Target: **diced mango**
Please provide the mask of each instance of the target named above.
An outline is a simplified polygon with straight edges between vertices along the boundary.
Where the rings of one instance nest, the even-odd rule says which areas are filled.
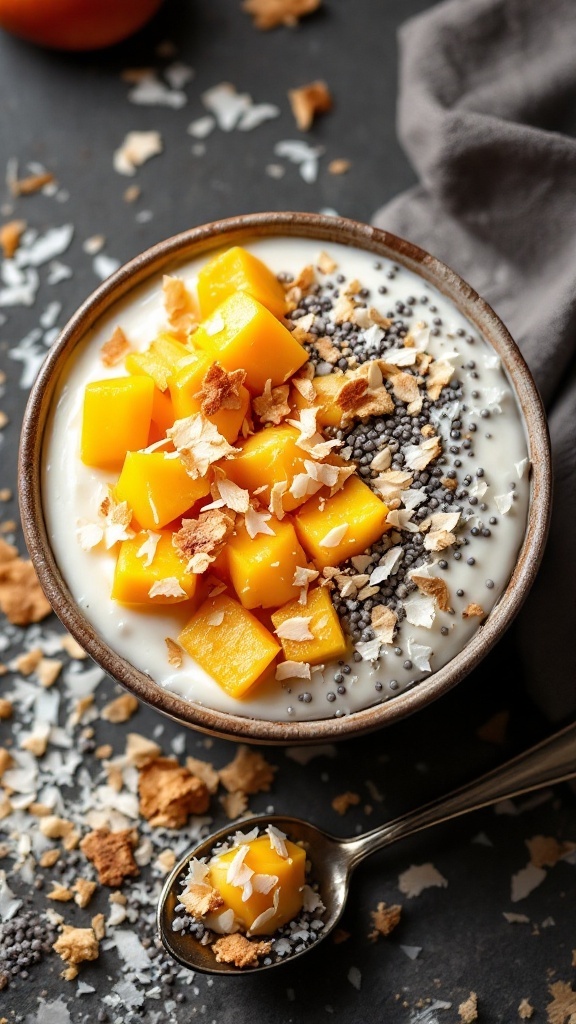
[[[115,491],[117,500],[127,502],[140,526],[145,529],[157,530],[184,513],[200,498],[204,497],[211,491],[208,478],[192,480],[188,475],[180,459],[172,453],[137,451],[127,453]]]
[[[169,386],[176,419],[184,418],[201,411],[202,400],[197,397],[202,385],[203,380],[214,361],[209,355],[197,352],[195,360],[189,361],[174,373]],[[249,408],[250,396],[246,388],[242,386],[239,392],[239,409],[220,408],[216,413],[206,416],[230,444],[237,439]]]
[[[336,397],[346,381],[346,376],[338,371],[327,375],[314,378],[312,382],[317,396],[311,401],[307,401],[297,389],[293,388],[292,399],[294,407],[299,410],[305,408],[318,407],[317,421],[318,427],[329,426],[338,427],[341,422],[343,411],[336,401]]]
[[[152,423],[157,427],[160,437],[164,437],[167,431],[174,423],[176,418],[171,400],[170,395],[155,387],[153,395],[152,413],[151,414]]]
[[[309,619],[308,631],[314,635],[312,640],[292,640],[279,637],[286,660],[319,664],[325,661],[344,657],[347,653],[347,643],[329,594],[326,587],[319,587],[308,592],[307,602],[304,606],[295,600],[272,614],[272,621],[276,630],[287,620],[297,618]]]
[[[204,602],[180,634],[179,643],[230,696],[240,698],[251,688],[281,649],[272,636],[258,620],[240,604],[226,594],[221,594]]]
[[[300,435],[298,429],[284,424],[277,427],[268,427],[254,434],[239,444],[240,454],[233,459],[227,460],[224,467],[227,476],[241,487],[248,490],[252,493],[259,488],[265,486],[267,490],[260,492],[259,497],[262,503],[268,505],[270,500],[270,490],[276,483],[286,483],[287,489],[282,498],[284,511],[290,511],[307,501],[308,495],[296,498],[288,492],[296,475],[305,472],[304,461],[311,458],[296,442]]]
[[[121,467],[127,452],[146,446],[150,428],[154,388],[153,380],[149,377],[122,377],[90,382],[85,388],[81,441],[81,459],[86,465],[107,469]]]
[[[256,256],[240,247],[236,246],[225,251],[216,256],[203,267],[198,276],[198,297],[203,318],[209,316],[220,303],[235,292],[246,292],[265,306],[276,318],[283,318],[286,308],[284,289],[272,271]]]
[[[258,607],[278,607],[299,596],[299,589],[292,584],[297,566],[306,567],[306,557],[299,542],[292,522],[287,518],[281,521],[271,518],[266,525],[274,531],[273,535],[259,533],[252,540],[243,524],[237,526],[234,534],[228,541],[227,550],[228,564],[231,581],[243,606],[250,609]]]
[[[390,528],[386,523],[388,508],[358,476],[352,476],[334,496],[326,499],[319,495],[313,495],[297,513],[295,523],[298,536],[306,552],[314,561],[317,567],[336,566],[348,558],[362,553]],[[346,526],[339,540],[335,531]]]
[[[186,563],[180,558],[173,545],[171,531],[162,532],[154,550],[148,532],[142,531],[133,538],[122,542],[119,551],[114,576],[111,598],[124,604],[149,606],[173,604],[191,599],[195,594],[198,576],[186,572]],[[167,590],[154,596],[149,596],[154,584],[160,584],[160,590]],[[169,585],[162,587],[162,581],[168,581]]]
[[[212,360],[218,360],[226,370],[244,369],[247,373],[246,386],[256,395],[261,395],[268,379],[272,380],[272,386],[280,385],[296,372],[308,359],[306,351],[292,336],[288,330],[266,307],[246,293],[236,292],[222,302],[194,334],[194,345],[211,354]]]
[[[125,366],[129,373],[139,375],[147,375],[151,377],[160,391],[165,391],[175,369],[182,360],[188,358],[192,355],[191,350],[167,332],[162,332],[144,352],[132,352],[126,357]]]
[[[305,868],[306,854],[304,849],[288,840],[284,841],[289,856],[283,859],[271,846],[270,839],[266,834],[251,841],[243,863],[256,874],[277,876],[278,881],[266,894],[254,891],[246,901],[242,900],[243,888],[226,881],[229,867],[238,851],[237,847],[222,855],[210,865],[209,879],[212,886],[217,889],[225,902],[222,912],[230,908],[251,934],[269,935],[297,916],[303,905],[303,887],[305,883]],[[275,890],[279,890],[277,910],[269,920],[252,930],[252,926],[258,917],[274,905]]]

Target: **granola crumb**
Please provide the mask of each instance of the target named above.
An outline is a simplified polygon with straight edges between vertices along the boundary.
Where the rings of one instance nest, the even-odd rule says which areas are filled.
[[[240,745],[234,759],[219,772],[220,781],[230,794],[239,791],[251,795],[261,792],[268,792],[272,784],[276,767],[265,760],[261,753],[251,750],[247,745]]]
[[[219,784],[219,774],[210,762],[204,761],[191,756],[186,757],[186,767],[190,773],[203,781],[211,796],[217,791]]]
[[[60,646],[69,656],[72,660],[83,660],[88,657],[87,653],[73,637],[69,634],[65,634],[60,641]]]
[[[65,886],[53,881],[53,890],[47,894],[47,899],[59,902],[67,902],[73,899],[73,892]]]
[[[299,19],[312,13],[320,7],[322,0],[243,0],[242,9],[252,16],[255,27],[261,30],[266,31],[281,25],[293,27],[298,23]]]
[[[22,234],[26,227],[26,223],[21,220],[13,220],[4,224],[0,229],[0,245],[5,259],[12,259],[18,248]]]
[[[477,996],[475,992],[471,992],[468,998],[459,1005],[458,1011],[462,1024],[473,1024],[478,1018],[478,1013]]]
[[[258,966],[259,958],[268,954],[272,948],[272,941],[251,941],[237,933],[224,936],[213,943],[211,947],[218,963],[229,963],[239,968]]]
[[[220,798],[220,802],[229,820],[233,820],[243,815],[247,808],[248,804],[248,799],[246,793],[240,791],[225,794]]]
[[[221,895],[216,889],[205,883],[192,883],[188,887],[185,893],[180,896],[180,902],[186,909],[189,914],[196,918],[201,918],[214,912],[224,905],[224,901]]]
[[[78,975],[77,966],[83,962],[96,960],[99,955],[99,942],[92,928],[78,928],[68,925],[63,925],[61,934],[52,947],[69,967],[62,975],[66,980],[72,980]]]
[[[5,698],[0,698],[0,720],[5,720],[11,718],[13,714],[13,705],[11,701]]]
[[[88,905],[97,888],[97,883],[94,881],[82,878],[78,878],[72,887],[72,892],[74,895],[74,902],[82,909]]]
[[[54,182],[54,175],[50,172],[44,172],[27,176],[21,179],[15,179],[10,182],[10,189],[13,196],[17,197],[30,195],[39,191],[45,186]]]
[[[101,718],[113,724],[118,724],[123,723],[129,720],[137,710],[139,706],[139,702],[132,694],[126,693],[105,705],[101,712]]]
[[[104,829],[97,829],[85,835],[80,844],[80,848],[84,854],[95,866],[98,873],[100,883],[116,888],[122,885],[123,881],[129,877],[136,877],[139,873],[139,869],[134,859],[133,852],[138,840],[136,830],[132,829],[127,829],[114,832]]]
[[[179,765],[175,759],[161,757],[148,762],[140,771],[138,786],[140,801],[140,812],[154,827],[179,828],[185,825],[191,814],[202,814],[207,810],[210,802],[210,795],[205,784],[185,767]]]
[[[475,603],[470,603],[462,612],[462,617],[466,619],[472,617],[484,618],[486,614],[483,608],[479,604]]]
[[[333,102],[331,94],[325,82],[318,80],[298,88],[289,90],[288,94],[291,107],[299,131],[309,131],[317,114],[328,112],[332,108]]]
[[[534,1009],[527,998],[523,998],[520,1003],[518,1007],[518,1014],[521,1019],[524,1020],[530,1019],[533,1015]]]
[[[0,609],[5,615],[10,623],[14,625],[25,626],[40,621],[50,614],[52,609],[42,591],[31,562],[20,557],[16,548],[0,538]]]
[[[349,807],[357,805],[360,803],[360,798],[359,794],[349,791],[347,791],[334,797],[331,806],[339,815],[344,815],[349,808]]]
[[[388,905],[384,902],[379,902],[375,911],[370,912],[373,922],[373,930],[368,933],[368,938],[375,943],[379,935],[387,936],[396,928],[400,921],[401,917],[402,909],[401,905]]]
[[[352,165],[350,160],[342,158],[337,158],[330,161],[328,168],[328,173],[335,176],[346,174],[350,169]]]

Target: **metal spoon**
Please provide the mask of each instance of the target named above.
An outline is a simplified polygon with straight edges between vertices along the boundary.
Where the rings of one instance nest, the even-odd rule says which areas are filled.
[[[209,946],[204,946],[190,934],[172,930],[176,907],[190,859],[209,856],[215,844],[229,836],[233,829],[229,825],[213,834],[188,853],[174,868],[165,883],[159,902],[157,921],[160,936],[166,950],[183,966],[204,973],[228,975],[254,973],[294,960],[317,947],[320,941],[328,936],[339,920],[346,902],[351,874],[364,858],[398,840],[427,828],[508,798],[576,777],[576,722],[532,748],[468,784],[361,836],[345,839],[330,836],[309,823],[297,818],[274,815],[247,819],[250,828],[271,823],[286,833],[291,840],[305,842],[315,879],[327,911],[323,916],[325,925],[316,942],[304,950],[271,964],[241,969],[217,962]]]

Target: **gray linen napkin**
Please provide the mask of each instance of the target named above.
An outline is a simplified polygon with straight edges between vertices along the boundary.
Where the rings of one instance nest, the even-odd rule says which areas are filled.
[[[576,247],[576,139],[569,134],[576,134],[576,0],[449,0],[406,23],[400,32],[399,136],[421,183],[376,212],[373,223],[422,245],[457,271],[490,303],[509,328],[531,368],[549,413],[555,473],[554,511],[550,538],[538,579],[515,627],[528,690],[544,712],[556,721],[576,710]]]

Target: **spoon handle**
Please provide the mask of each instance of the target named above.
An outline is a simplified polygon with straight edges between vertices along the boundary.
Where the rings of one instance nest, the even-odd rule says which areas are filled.
[[[348,854],[351,871],[364,858],[394,842],[424,829],[506,799],[576,777],[576,726],[575,722],[504,764],[495,768],[478,779],[455,790],[370,832],[343,842]]]

